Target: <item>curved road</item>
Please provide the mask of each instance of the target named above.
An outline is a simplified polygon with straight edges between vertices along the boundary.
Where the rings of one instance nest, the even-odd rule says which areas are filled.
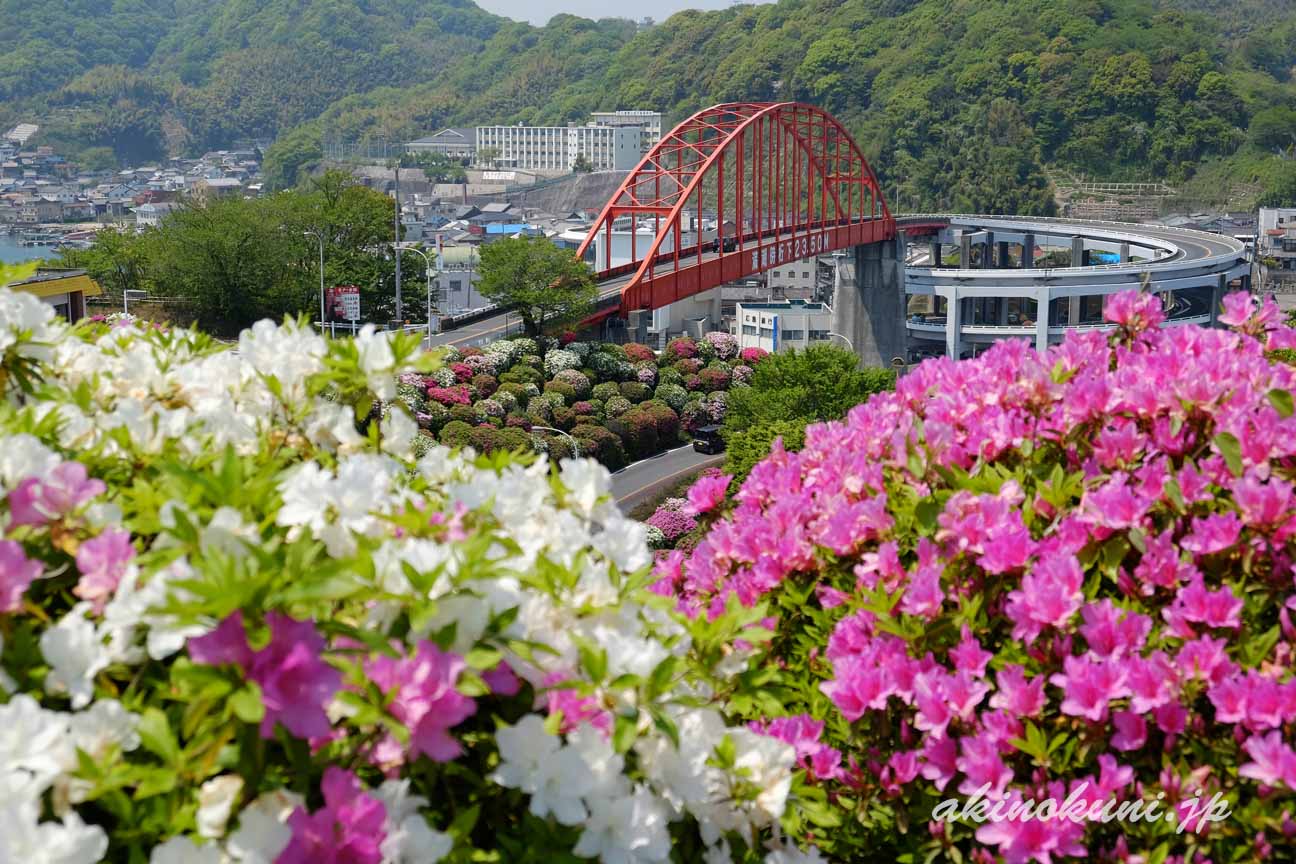
[[[627,466],[612,475],[612,494],[622,511],[627,513],[645,501],[649,501],[686,477],[691,473],[723,462],[725,454],[705,454],[694,452],[691,443]]]

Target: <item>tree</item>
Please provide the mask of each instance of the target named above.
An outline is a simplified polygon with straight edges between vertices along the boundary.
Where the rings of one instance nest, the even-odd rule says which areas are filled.
[[[545,238],[522,238],[499,240],[482,248],[480,261],[481,279],[477,287],[481,294],[497,303],[515,308],[522,318],[527,334],[540,339],[563,325],[575,323],[592,312],[599,293],[590,270],[571,251],[557,247]]]
[[[733,388],[729,391],[725,418],[721,432],[728,449],[727,471],[742,479],[758,460],[757,454],[768,453],[774,438],[781,436],[790,450],[800,446],[806,424],[840,418],[871,395],[894,387],[894,374],[890,369],[860,368],[855,353],[833,345],[817,344],[804,350],[773,354],[756,363],[750,386]]]
[[[1285,106],[1273,106],[1259,111],[1253,116],[1249,130],[1251,139],[1257,148],[1268,151],[1281,150],[1285,151],[1296,145],[1296,110]]]
[[[500,157],[500,152],[498,148],[492,147],[486,147],[477,151],[476,157],[478,164],[484,165],[488,167],[494,167],[495,163]]]
[[[580,153],[574,161],[572,167],[573,173],[593,173],[593,166],[586,154]]]

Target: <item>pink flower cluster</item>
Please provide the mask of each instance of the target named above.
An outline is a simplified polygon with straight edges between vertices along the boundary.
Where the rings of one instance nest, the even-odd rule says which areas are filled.
[[[271,641],[263,648],[254,652],[249,644],[241,610],[235,611],[209,634],[189,640],[187,647],[192,661],[207,665],[237,664],[249,680],[259,685],[265,710],[260,729],[262,737],[271,738],[276,724],[280,723],[297,738],[322,739],[330,734],[331,728],[326,709],[343,683],[340,672],[321,658],[325,643],[310,621],[298,621],[276,611],[266,616]]]
[[[452,652],[444,652],[426,639],[419,643],[413,655],[401,658],[381,656],[368,662],[364,667],[369,678],[386,693],[393,693],[389,710],[409,731],[409,751],[412,757],[422,754],[436,762],[451,761],[463,752],[461,745],[447,731],[476,712],[474,700],[456,691],[457,680],[466,667],[465,659]],[[378,745],[384,764],[399,760],[386,757],[393,751],[399,753],[400,745],[390,734],[387,741]]]
[[[336,766],[329,766],[325,772],[320,785],[325,805],[312,814],[303,807],[296,808],[287,820],[293,834],[287,846],[276,858],[274,864],[379,864],[383,859],[381,847],[386,837],[386,809],[382,802],[364,790],[355,775]]]
[[[648,519],[646,524],[656,527],[661,530],[666,540],[671,543],[695,529],[698,522],[692,517],[685,513],[660,507]]]
[[[801,757],[819,747],[873,742],[860,756],[866,785],[883,797],[912,782],[969,795],[984,786],[994,798],[1065,796],[1084,781],[1095,801],[1175,786],[1184,761],[1203,790],[1227,782],[1224,764],[1263,786],[1296,791],[1296,703],[1293,550],[1296,533],[1296,419],[1290,408],[1296,371],[1265,353],[1296,344],[1271,305],[1230,296],[1225,317],[1237,330],[1158,326],[1164,319],[1157,297],[1133,293],[1112,297],[1105,311],[1116,332],[1071,333],[1063,344],[1038,354],[1025,342],[1005,341],[973,361],[930,360],[839,422],[810,426],[799,454],[775,447],[737,492],[733,511],[714,524],[687,560],[677,554],[659,560],[657,591],[673,591],[688,613],[718,615],[731,595],[749,606],[790,580],[819,582],[819,606],[836,621],[822,657],[801,658],[823,676],[816,685],[855,732],[848,741],[824,739],[822,723],[777,721]],[[976,837],[1014,862],[1085,853],[1085,827],[1068,822],[1008,821],[978,830]],[[1087,763],[1063,777],[1051,777],[1021,752],[1027,723],[1086,740]],[[1213,742],[1215,765],[1194,763],[1192,740]],[[698,488],[699,513],[715,505],[717,493]]]
[[[430,384],[427,389],[428,398],[447,407],[455,405],[470,405],[472,401],[468,388],[462,385],[447,387],[442,387]]]

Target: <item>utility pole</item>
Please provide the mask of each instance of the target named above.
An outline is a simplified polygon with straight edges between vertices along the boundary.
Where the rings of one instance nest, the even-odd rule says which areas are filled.
[[[395,291],[396,317],[403,327],[404,322],[403,315],[401,287],[401,208],[400,185],[400,167],[398,158],[395,164],[395,208],[394,225],[396,250],[395,267]]]

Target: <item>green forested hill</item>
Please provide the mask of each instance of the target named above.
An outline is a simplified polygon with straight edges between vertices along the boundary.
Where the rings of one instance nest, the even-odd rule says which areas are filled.
[[[797,99],[818,103],[840,115],[859,136],[899,206],[1035,211],[1049,206],[1043,166],[1110,179],[1159,179],[1208,186],[1238,179],[1277,183],[1289,176],[1296,135],[1296,5],[1284,0],[792,0],[705,13],[684,12],[642,33],[628,22],[559,16],[544,28],[506,22],[462,0],[120,0],[100,14],[91,0],[79,0],[81,20],[105,20],[105,28],[72,55],[49,48],[81,24],[57,24],[58,11],[23,0],[0,0],[0,106],[12,99],[69,119],[62,134],[127,154],[142,147],[209,146],[256,134],[281,138],[269,155],[274,178],[289,182],[298,163],[317,157],[322,136],[414,136],[448,124],[579,121],[593,108],[658,108],[676,120],[713,101]]]

